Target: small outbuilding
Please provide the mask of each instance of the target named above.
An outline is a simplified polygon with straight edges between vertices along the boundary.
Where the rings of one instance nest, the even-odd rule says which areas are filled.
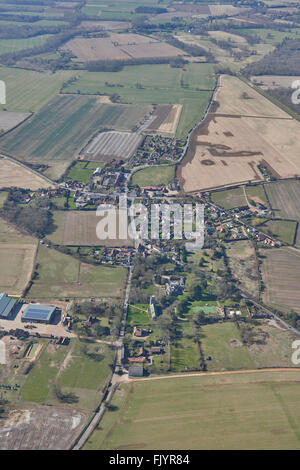
[[[144,371],[142,366],[133,366],[129,367],[129,377],[143,377]]]

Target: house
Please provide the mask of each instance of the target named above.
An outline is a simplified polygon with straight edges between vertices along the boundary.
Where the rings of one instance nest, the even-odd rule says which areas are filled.
[[[16,300],[11,298],[5,293],[1,293],[0,296],[0,318],[7,319],[11,317],[14,311],[16,303]]]
[[[153,354],[161,354],[163,352],[161,347],[159,346],[153,346],[152,348],[151,346],[150,353]]]

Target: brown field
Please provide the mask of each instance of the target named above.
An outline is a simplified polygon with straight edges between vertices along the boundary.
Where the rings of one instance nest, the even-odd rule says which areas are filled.
[[[156,131],[159,133],[175,135],[177,127],[180,117],[182,109],[182,105],[181,104],[177,104],[172,106],[172,108],[170,112],[166,118]]]
[[[117,30],[126,29],[130,27],[130,23],[118,21],[84,21],[80,23],[79,29],[86,29],[90,31],[91,29],[98,30]]]
[[[238,280],[238,285],[241,291],[248,293],[254,297],[258,297],[258,283],[257,264],[255,252],[252,243],[247,240],[237,241],[238,242],[231,243],[226,246],[226,253],[229,259],[229,265],[234,278]]]
[[[129,56],[134,58],[163,57],[171,57],[185,54],[183,51],[168,44],[157,42],[152,43],[148,43],[133,45],[122,46],[122,50],[126,52]]]
[[[37,246],[37,242],[34,238],[24,235],[16,230],[12,226],[7,224],[4,220],[0,219],[0,264],[1,268],[0,273],[0,292],[6,292],[10,295],[20,296],[30,280],[34,264]]]
[[[27,170],[23,167],[8,160],[4,159],[0,159],[0,188],[17,187],[28,189],[35,190],[42,188],[54,187],[45,180],[29,170]]]
[[[10,406],[10,410],[7,417],[2,420],[0,428],[0,450],[67,450],[71,445],[73,441],[80,432],[87,419],[87,415],[83,411],[60,406],[50,406],[34,405],[27,403],[24,405],[16,405]]]
[[[110,38],[75,38],[68,42],[62,49],[65,50],[71,50],[74,55],[81,61],[106,60],[115,60],[128,59],[128,55],[121,50],[118,46],[114,46]]]
[[[220,88],[215,97],[215,101],[211,112],[201,127],[194,132],[188,154],[179,168],[178,173],[182,188],[187,192],[230,186],[251,181],[262,181],[262,176],[257,167],[260,163],[268,168],[270,173],[277,178],[283,178],[294,177],[300,174],[300,164],[299,159],[300,145],[299,138],[300,124],[246,84],[235,77],[222,76]]]
[[[108,38],[86,38],[78,37],[69,41],[62,49],[67,50],[71,50],[74,55],[81,61],[97,60],[104,59],[118,60],[127,59],[130,57],[136,58],[151,57],[170,57],[184,54],[182,51],[168,44],[160,42],[152,38],[135,34],[122,34],[112,33]]]
[[[279,87],[290,88],[295,80],[299,80],[299,76],[281,76],[271,75],[265,76],[261,75],[263,76],[252,76],[251,79],[252,83],[259,84],[260,87],[264,89],[274,89]]]
[[[60,245],[71,246],[132,246],[133,242],[129,238],[126,240],[102,240],[97,237],[96,228],[102,217],[96,216],[96,211],[71,211],[67,212],[61,211],[57,211],[55,214],[54,219],[57,229],[49,238],[52,242]],[[117,224],[117,234],[118,232],[118,222]]]
[[[18,125],[31,115],[31,113],[15,112],[4,111],[0,111],[0,130],[8,131],[8,130],[12,129]]]
[[[292,219],[300,221],[300,208],[299,204],[300,192],[300,180],[289,180],[287,181],[279,181],[265,184],[265,188],[269,198],[272,210],[273,210],[275,217],[280,218]]]
[[[294,249],[290,248],[282,248],[280,249],[270,249],[261,251],[261,254],[265,256],[261,269],[265,288],[263,295],[263,299],[264,303],[284,311],[288,312],[292,309],[298,313],[300,313],[300,292],[299,288],[300,278],[300,253]]]

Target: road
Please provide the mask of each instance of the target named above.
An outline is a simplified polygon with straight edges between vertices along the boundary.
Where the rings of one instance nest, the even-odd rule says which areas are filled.
[[[101,420],[106,410],[106,404],[110,402],[117,387],[120,382],[127,380],[127,376],[123,376],[118,374],[121,367],[122,369],[123,349],[124,351],[123,344],[125,333],[128,310],[130,292],[133,272],[133,265],[130,265],[125,292],[123,311],[120,329],[117,341],[115,343],[117,350],[116,362],[114,371],[106,392],[103,397],[100,405],[95,413],[95,415],[73,447],[72,450],[80,450],[88,440]]]

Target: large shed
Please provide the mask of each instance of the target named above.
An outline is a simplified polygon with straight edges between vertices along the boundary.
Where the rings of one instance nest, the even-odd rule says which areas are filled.
[[[16,302],[16,300],[11,298],[5,293],[1,293],[0,296],[0,318],[7,319],[13,314],[14,309]]]
[[[22,322],[27,322],[46,323],[50,323],[52,320],[56,311],[56,307],[54,306],[48,306],[36,304],[30,304],[24,311],[22,315]]]

